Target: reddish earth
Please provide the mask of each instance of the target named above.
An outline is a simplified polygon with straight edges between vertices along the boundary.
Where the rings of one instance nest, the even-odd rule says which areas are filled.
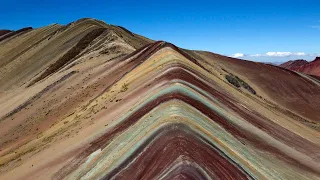
[[[309,119],[315,122],[319,122],[320,113],[319,109],[320,105],[319,85],[304,80],[300,75],[295,72],[276,66],[232,58],[230,58],[208,52],[199,52],[204,60],[210,63],[214,60],[222,64],[223,68],[229,72],[236,72],[238,76],[250,84],[251,84],[254,89],[262,91],[258,95],[264,94],[263,99],[273,102],[277,108],[281,108],[281,111],[288,113],[288,115],[293,116],[297,119],[312,126],[313,122],[309,123],[310,121],[304,119]]]
[[[320,78],[299,73],[281,67],[231,58],[208,52],[181,49],[172,44],[161,41],[154,41],[134,33],[120,26],[109,25],[97,20],[85,18],[71,23],[65,26],[56,24],[36,29],[25,29],[13,32],[1,31],[0,54],[0,179],[150,179],[320,179],[320,110]],[[320,61],[318,59],[309,63],[303,60],[285,63],[286,68],[314,66]]]
[[[320,76],[320,57],[315,57],[317,58],[313,61],[309,62],[305,60],[301,60],[289,61],[280,65],[279,66],[287,69],[295,71],[300,72],[311,75]]]
[[[307,64],[308,64],[308,61],[302,59],[300,60],[291,60],[280,65],[278,66],[288,69],[293,68]]]
[[[4,35],[13,31],[9,30],[0,30],[0,36]]]

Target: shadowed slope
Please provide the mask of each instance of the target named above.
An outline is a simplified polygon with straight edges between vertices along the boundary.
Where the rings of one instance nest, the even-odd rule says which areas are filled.
[[[28,86],[32,86],[35,83],[45,78],[51,74],[54,73],[65,66],[65,65],[69,64],[72,60],[74,58],[79,54],[96,38],[102,34],[105,30],[104,28],[98,28],[100,29],[95,29],[90,32],[81,39],[80,39],[78,43],[59,59],[48,67],[42,74],[31,82]]]
[[[307,64],[308,64],[308,61],[304,60],[295,60],[293,61],[289,61],[279,65],[281,67],[288,69],[294,68],[300,66]]]
[[[42,79],[47,76],[48,72],[52,71],[51,69],[62,62],[67,61],[66,59],[73,59],[70,55],[75,56],[76,55],[86,48],[91,51],[85,53],[93,52],[96,51],[97,53],[108,47],[107,44],[103,44],[108,36],[109,38],[108,43],[112,43],[112,47],[115,47],[109,56],[127,54],[144,45],[151,42],[145,38],[140,38],[124,32],[116,27],[91,19],[83,19],[83,20],[72,23],[66,26],[54,25],[34,30],[22,37],[18,37],[5,42],[1,45],[3,50],[0,54],[0,71],[3,75],[0,75],[0,83],[3,84],[0,89],[1,90],[7,90],[14,87],[23,85],[32,78],[34,83]],[[81,43],[81,39],[88,37],[91,31],[91,34],[101,28],[108,30],[108,35],[104,34],[101,38],[91,43],[90,47],[84,46],[80,48],[78,47],[87,43]],[[131,41],[136,43],[130,43]]]
[[[320,108],[320,100],[319,85],[303,77],[296,73],[276,66],[242,60],[225,57],[207,52],[196,52],[207,64],[211,65],[211,67],[220,69],[221,74],[225,74],[225,71],[221,70],[222,69],[226,70],[235,74],[249,83],[257,92],[257,94],[262,96],[268,102],[272,102],[272,105],[279,110],[287,113],[292,117],[311,127],[313,127],[319,130],[318,126],[314,126],[318,121],[319,123],[320,111],[317,110]]]
[[[9,30],[0,30],[0,36],[2,36],[13,31]]]
[[[319,153],[320,145],[318,113],[304,116],[304,112],[312,112],[317,110],[320,87],[315,79],[286,70],[272,66],[229,58],[209,53],[180,49],[172,44],[160,41],[153,42],[121,27],[104,24],[100,21],[89,19],[82,19],[64,26],[55,25],[41,29],[37,29],[6,42],[0,57],[20,58],[30,70],[36,69],[37,73],[32,72],[26,76],[5,82],[6,87],[1,87],[4,93],[0,94],[0,118],[0,178],[21,179],[258,179],[316,179],[320,177]],[[32,58],[39,57],[44,49],[48,52],[57,52],[54,56],[48,54],[47,62],[40,64]],[[38,41],[37,33],[48,34],[49,40]],[[225,76],[233,76],[240,86],[235,86]],[[30,42],[34,48],[25,47],[17,42]],[[11,47],[24,47],[12,56],[9,52],[14,52]],[[93,36],[87,40],[86,35],[96,31],[100,32]],[[10,62],[3,67],[19,68]],[[38,82],[28,87],[26,85],[38,78]],[[290,99],[294,99],[297,107],[292,105]],[[301,105],[312,107],[309,111]],[[4,77],[16,77],[5,73]],[[20,86],[13,86],[20,82]],[[60,49],[62,43],[64,48]]]
[[[124,123],[122,127],[122,122],[120,126],[121,127],[117,127],[116,126],[115,131],[108,131],[108,133],[102,137],[97,141],[93,143],[91,147],[78,157],[80,159],[89,155],[88,154],[92,153],[96,151],[100,148],[104,148],[105,146],[106,145],[102,145],[110,140],[107,140],[114,137],[113,133],[118,134],[123,131],[119,129],[122,129],[125,127],[129,127],[132,125],[125,123]],[[183,74],[182,72],[178,73],[176,73],[168,72],[169,77],[180,79],[183,77],[189,77],[187,76],[179,76]],[[67,167],[61,168],[62,172],[59,173],[63,174],[67,173],[65,172],[64,171],[73,166],[67,165]],[[156,107],[158,105],[157,104],[162,102],[160,99],[159,100],[149,103]],[[171,95],[167,97],[170,98],[176,98],[180,99],[179,96],[175,95]],[[136,120],[140,118],[142,116],[136,116],[132,117],[132,120]],[[76,165],[82,161],[72,161],[72,165]],[[202,111],[205,113],[208,112],[212,112],[212,110],[206,109],[208,110],[203,109]],[[141,127],[151,127],[147,125],[146,126],[142,125],[141,125],[138,126]],[[160,78],[155,78],[160,82],[157,82],[161,84]],[[253,142],[252,143],[261,141],[251,140],[249,140]],[[233,134],[237,134],[236,131],[232,130]],[[99,107],[95,107],[95,105],[91,106],[96,108],[94,109],[99,109]],[[197,107],[197,105],[196,104],[192,104],[192,106]],[[260,143],[257,147],[263,147]],[[173,63],[177,60],[172,59],[172,63]],[[100,104],[99,101],[95,103],[93,104]],[[147,108],[142,108],[143,110],[147,110]],[[153,117],[155,116],[151,115],[147,117]],[[226,126],[227,129],[230,129],[230,127]],[[148,122],[151,120],[146,120],[148,121],[144,121],[144,122]],[[139,69],[134,71],[139,72]],[[216,120],[218,119],[213,117],[211,117]],[[131,121],[127,119],[128,123]],[[273,150],[271,151],[274,152],[278,152]],[[165,48],[168,45],[164,45]],[[314,148],[317,149],[316,145]],[[299,144],[298,142],[295,146]],[[144,51],[145,53],[148,51]],[[129,74],[126,76],[130,76]],[[241,134],[243,133],[237,132]],[[266,148],[271,150],[270,148]],[[165,112],[163,115],[166,114]],[[219,122],[222,123],[223,121]],[[118,141],[121,142],[122,140]],[[294,163],[295,161],[291,162]],[[281,137],[281,136],[282,135],[278,136]],[[139,65],[142,66],[144,65]],[[130,90],[130,85],[129,88]],[[302,147],[301,150],[303,149]],[[95,169],[97,168],[92,168]]]

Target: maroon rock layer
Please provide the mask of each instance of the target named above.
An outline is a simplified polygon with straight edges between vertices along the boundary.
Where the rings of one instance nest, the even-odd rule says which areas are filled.
[[[295,71],[300,72],[311,75],[320,76],[320,57],[316,57],[316,59],[310,62],[309,62],[305,60],[301,60],[289,61],[280,65],[279,66],[287,69]]]

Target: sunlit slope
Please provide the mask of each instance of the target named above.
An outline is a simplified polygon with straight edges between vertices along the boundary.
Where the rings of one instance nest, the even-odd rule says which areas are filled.
[[[8,79],[1,88],[0,106],[0,179],[241,179],[320,179],[320,146],[318,106],[316,101],[320,94],[320,85],[304,76],[272,66],[230,58],[206,52],[183,50],[169,43],[161,41],[154,42],[118,26],[112,26],[93,19],[83,19],[65,26],[54,25],[28,32],[34,34],[30,38],[55,28],[64,28],[49,40],[42,40],[45,45],[37,50],[39,44],[24,52],[17,53],[21,57],[30,54],[23,59],[26,68],[18,72],[18,65],[14,66],[11,61],[2,67],[16,67],[17,75],[7,72],[2,75]],[[42,62],[31,57],[45,57],[45,48],[57,54]],[[14,51],[5,43],[4,52]],[[58,50],[60,46],[69,47]],[[8,52],[2,55],[9,57]],[[291,105],[294,101],[298,106]],[[312,108],[306,111],[306,106]]]
[[[137,36],[122,29],[116,26],[112,26],[96,20],[90,19],[83,19],[69,24],[65,26],[58,25],[56,24],[30,31],[22,35],[9,40],[0,42],[1,47],[0,56],[0,74],[1,91],[25,85],[32,78],[39,76],[49,67],[67,54],[68,55],[63,62],[56,68],[61,68],[66,64],[71,62],[76,59],[77,56],[100,49],[101,53],[105,53],[108,54],[108,43],[113,43],[109,54],[116,53],[120,53],[127,54],[144,45],[151,42],[150,40]]]
[[[213,67],[221,67],[220,71],[224,74],[227,70],[227,73],[233,73],[237,75],[241,78],[246,81],[256,90],[258,95],[261,95],[264,102],[268,102],[275,109],[282,111],[298,121],[312,128],[319,130],[320,110],[320,101],[319,84],[316,79],[309,78],[295,72],[281,68],[276,66],[231,58],[207,52],[202,52],[198,51],[194,52],[201,61]]]

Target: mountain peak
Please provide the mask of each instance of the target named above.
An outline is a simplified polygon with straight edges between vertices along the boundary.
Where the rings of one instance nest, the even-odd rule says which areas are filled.
[[[308,61],[301,59],[297,59],[299,60],[291,60],[282,64],[278,65],[281,67],[286,68],[288,69],[297,67],[303,65],[308,64]]]
[[[291,60],[287,62],[280,65],[279,65],[280,67],[295,71],[304,73],[317,76],[320,76],[320,57],[316,57],[314,61],[309,62],[305,60]]]
[[[320,57],[316,57],[314,61],[313,62],[317,61],[318,63],[320,61]]]
[[[208,52],[183,49],[164,41],[154,41],[130,31],[123,27],[109,24],[90,18],[83,18],[66,25],[52,25],[35,29],[26,28],[15,34],[9,31],[0,31],[11,36],[0,42],[0,179],[145,179],[291,179],[295,177],[299,179],[317,179],[319,172],[319,140],[315,135],[320,129],[320,87],[315,79],[275,66],[232,58]],[[311,64],[304,60],[287,62],[299,67]]]

